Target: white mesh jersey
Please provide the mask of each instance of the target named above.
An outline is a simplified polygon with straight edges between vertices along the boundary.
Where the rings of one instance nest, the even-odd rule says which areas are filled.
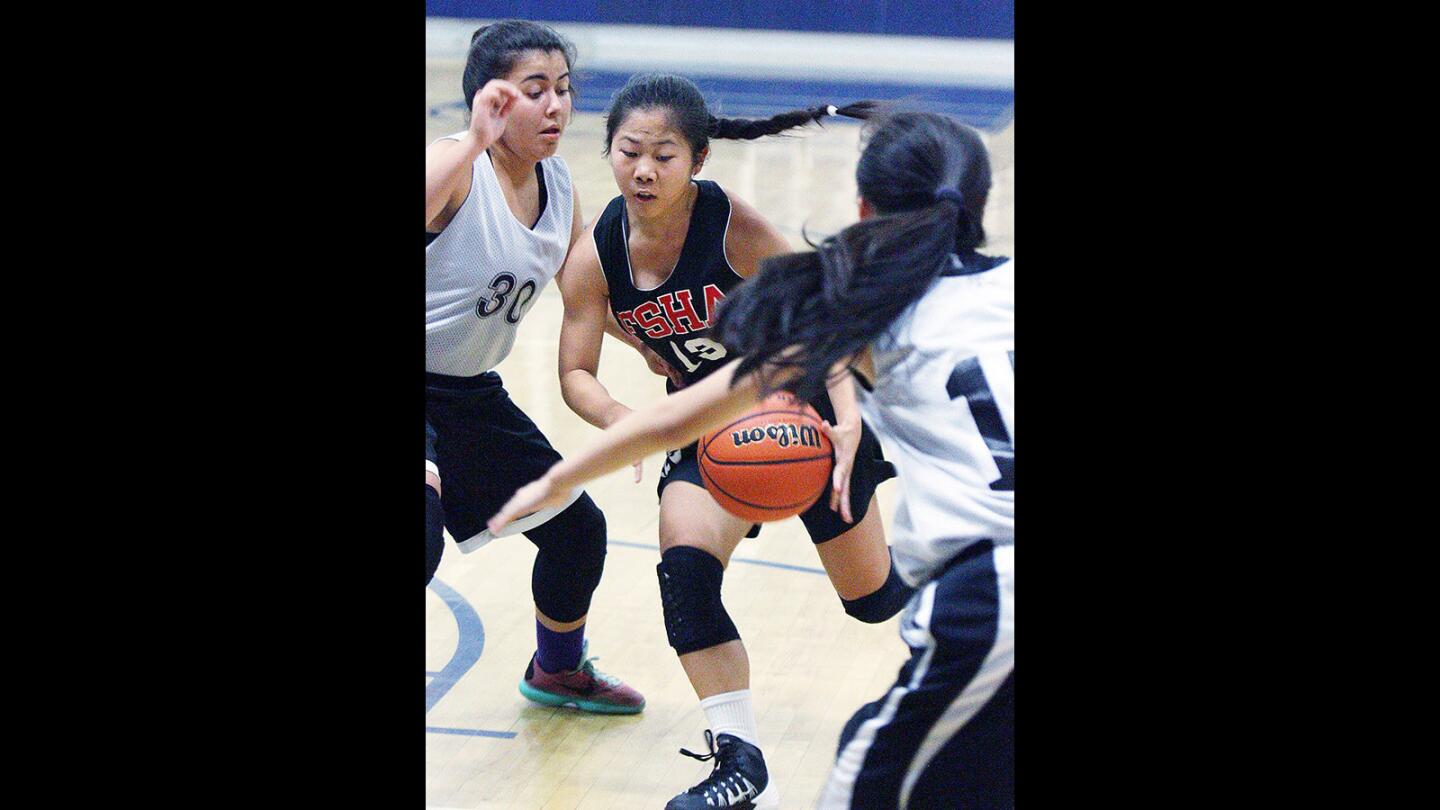
[[[903,493],[893,519],[893,551],[898,572],[915,587],[938,575],[952,558],[970,544],[988,538],[1000,546],[1014,543],[1014,391],[1013,260],[970,255],[963,266],[956,258],[925,294],[870,345],[876,373],[873,392],[860,392],[861,412],[881,439],[886,458],[896,465]]]
[[[570,244],[573,206],[572,182],[567,166],[559,156],[541,160],[547,200],[538,222],[529,229],[517,219],[507,205],[489,156],[483,153],[473,162],[470,194],[447,226],[426,248],[426,370],[433,373],[469,377],[491,370],[510,353],[519,324],[537,295],[561,268]]]

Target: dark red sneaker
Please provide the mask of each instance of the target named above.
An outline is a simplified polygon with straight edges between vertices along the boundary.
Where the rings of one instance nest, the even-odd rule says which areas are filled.
[[[584,657],[579,668],[567,672],[547,673],[538,664],[533,654],[518,690],[529,700],[549,706],[573,706],[583,711],[608,714],[638,714],[644,709],[645,699],[640,693],[613,676],[598,671],[593,664],[599,657]],[[588,639],[584,650],[588,653]]]

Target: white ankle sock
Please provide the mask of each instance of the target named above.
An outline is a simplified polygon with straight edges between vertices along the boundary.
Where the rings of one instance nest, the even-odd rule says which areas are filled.
[[[705,713],[709,727],[716,737],[723,733],[729,734],[753,745],[759,748],[757,726],[749,688],[715,695],[701,700],[700,704]]]

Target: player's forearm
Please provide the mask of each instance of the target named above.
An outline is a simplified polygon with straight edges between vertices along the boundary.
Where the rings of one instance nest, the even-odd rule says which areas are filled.
[[[861,416],[852,376],[844,364],[838,364],[832,370],[827,382],[827,390],[836,415],[836,426],[844,425],[859,426]]]
[[[577,486],[652,454],[684,446],[709,430],[719,427],[754,406],[758,400],[758,387],[751,376],[732,387],[730,383],[736,363],[732,362],[700,382],[669,396],[650,407],[626,414],[605,431],[598,440],[552,467],[546,476],[566,488]]]
[[[634,336],[622,327],[614,317],[608,310],[605,325],[605,332],[625,343],[633,347],[637,347],[643,344]]]
[[[569,407],[586,421],[597,427],[607,428],[632,410],[613,398],[605,387],[590,371],[582,369],[572,369],[561,375],[561,386],[562,396]]]

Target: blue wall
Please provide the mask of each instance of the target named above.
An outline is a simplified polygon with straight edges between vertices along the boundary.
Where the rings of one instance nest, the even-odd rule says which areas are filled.
[[[553,21],[739,28],[1005,39],[1014,39],[1014,0],[789,0],[700,0],[696,2],[637,3],[631,0],[426,0],[427,15],[468,18],[517,18]]]

